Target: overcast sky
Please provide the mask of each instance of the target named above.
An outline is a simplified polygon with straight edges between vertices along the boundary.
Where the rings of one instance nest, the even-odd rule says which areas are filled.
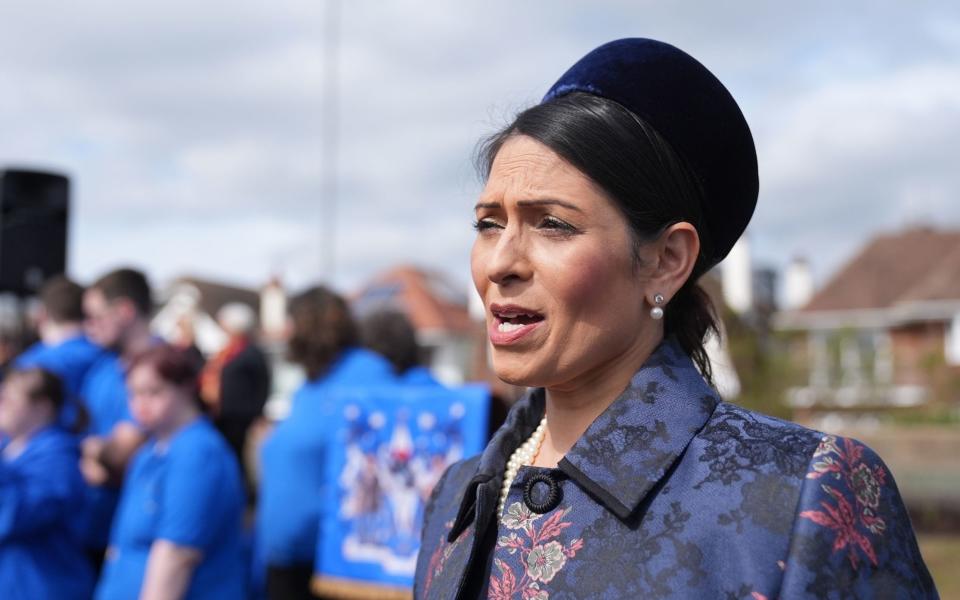
[[[440,269],[467,286],[472,202],[480,187],[470,162],[476,141],[540,98],[552,82],[583,53],[610,39],[640,35],[669,41],[694,55],[723,81],[740,103],[758,143],[761,186],[759,205],[749,232],[757,264],[783,267],[793,255],[808,256],[821,282],[873,234],[919,223],[960,228],[960,11],[956,2],[557,2],[434,2],[350,0],[340,11],[339,166],[335,285],[350,290],[377,272],[402,261]],[[130,2],[91,0],[80,3],[3,1],[0,23],[0,164],[52,168],[70,174],[74,188],[69,271],[83,281],[121,263],[141,266],[159,284],[184,273],[255,286],[275,273],[295,288],[324,278],[322,184],[324,3],[319,0]]]

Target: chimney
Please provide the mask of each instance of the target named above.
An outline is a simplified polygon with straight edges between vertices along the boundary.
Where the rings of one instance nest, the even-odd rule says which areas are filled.
[[[748,238],[744,236],[738,240],[721,265],[723,294],[726,304],[735,312],[739,314],[747,312],[753,308],[753,275]]]
[[[266,339],[283,339],[286,329],[287,297],[279,278],[274,276],[260,292],[260,319],[261,329]]]
[[[485,322],[486,316],[486,311],[482,299],[471,281],[467,291],[468,303],[468,312],[471,319],[478,322]]]
[[[796,310],[807,304],[814,294],[814,286],[812,272],[809,264],[805,258],[799,257],[793,259],[788,266],[784,278],[784,310]]]

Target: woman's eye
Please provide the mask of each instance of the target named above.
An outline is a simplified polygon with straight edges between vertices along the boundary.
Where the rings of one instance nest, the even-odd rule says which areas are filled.
[[[556,217],[548,216],[543,218],[540,225],[540,228],[556,230],[567,233],[574,233],[578,232],[577,228]]]
[[[472,227],[478,232],[482,232],[494,228],[500,227],[496,222],[486,218],[484,219],[480,219],[474,222]]]

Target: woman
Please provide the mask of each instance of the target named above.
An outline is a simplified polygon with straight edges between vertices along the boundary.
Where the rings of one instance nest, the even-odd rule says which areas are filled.
[[[717,329],[713,314],[696,280],[726,255],[752,216],[758,191],[756,157],[749,129],[733,98],[707,69],[683,51],[654,40],[626,39],[603,45],[576,63],[550,90],[542,103],[528,110],[484,146],[480,157],[487,183],[476,206],[477,235],[472,254],[473,279],[486,307],[494,369],[508,383],[537,388],[519,402],[481,456],[453,465],[436,486],[426,519],[415,587],[416,598],[614,598],[933,597],[937,595],[920,556],[907,515],[888,470],[872,451],[855,441],[821,434],[722,402],[710,384],[710,367],[702,342]]]
[[[289,343],[289,359],[305,368],[307,380],[293,396],[290,415],[277,426],[264,443],[261,453],[262,468],[258,498],[257,527],[258,558],[267,564],[267,597],[282,600],[312,597],[310,583],[313,572],[320,523],[324,512],[324,487],[330,479],[326,472],[327,448],[333,433],[329,427],[338,409],[326,393],[333,387],[374,385],[393,381],[392,366],[379,355],[359,347],[357,329],[344,300],[325,287],[313,287],[292,300],[290,311],[293,331]]]
[[[404,313],[394,309],[381,309],[366,315],[359,323],[360,336],[363,346],[386,358],[393,366],[394,372],[401,382],[414,386],[443,387],[427,367],[422,364],[424,352],[417,340],[415,329],[409,318]]]
[[[72,518],[83,506],[84,488],[78,465],[79,451],[75,436],[58,426],[65,393],[60,378],[42,368],[27,368],[11,371],[0,390],[0,530],[0,588],[3,598],[14,600],[53,598],[68,600],[88,598],[93,588],[93,570],[86,557],[78,534],[72,525]]]
[[[127,374],[131,414],[149,438],[134,457],[127,473],[114,521],[103,574],[96,592],[97,599],[242,599],[245,594],[245,564],[241,540],[244,496],[239,466],[228,444],[201,413],[195,364],[187,354],[162,344],[133,358]]]

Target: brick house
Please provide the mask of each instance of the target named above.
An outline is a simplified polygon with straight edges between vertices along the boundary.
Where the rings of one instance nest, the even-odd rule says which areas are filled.
[[[874,237],[799,309],[777,314],[774,326],[790,338],[793,357],[807,368],[806,382],[788,391],[788,402],[797,409],[820,407],[855,408],[921,405],[932,401],[957,401],[960,390],[960,231],[917,227]]]
[[[185,276],[177,278],[161,289],[158,295],[159,303],[151,322],[153,332],[171,342],[176,342],[178,337],[184,335],[183,328],[189,330],[188,336],[192,336],[198,348],[206,355],[211,355],[220,350],[227,340],[227,336],[216,321],[216,316],[219,310],[228,303],[239,303],[247,305],[257,313],[260,309],[261,294],[255,290],[194,277]]]
[[[437,377],[448,384],[455,384],[476,378],[473,367],[477,350],[476,337],[478,326],[469,315],[467,290],[456,286],[440,273],[411,266],[398,266],[375,276],[350,297],[354,313],[359,317],[381,309],[397,310],[407,315],[415,329],[419,344],[425,351],[427,364]]]

